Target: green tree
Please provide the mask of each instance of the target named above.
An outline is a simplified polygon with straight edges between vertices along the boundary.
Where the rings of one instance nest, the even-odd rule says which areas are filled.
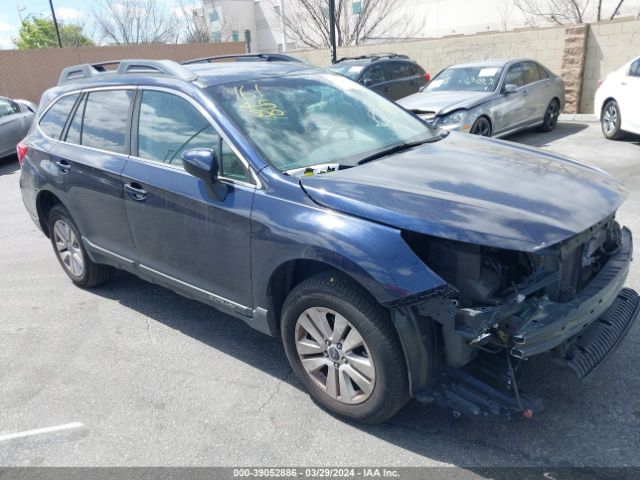
[[[18,49],[29,49],[58,47],[57,37],[53,21],[49,18],[30,15],[22,21],[18,36],[14,41]],[[84,35],[82,27],[78,25],[69,24],[65,24],[59,21],[58,23],[62,45],[64,47],[91,46],[95,45],[91,39]]]

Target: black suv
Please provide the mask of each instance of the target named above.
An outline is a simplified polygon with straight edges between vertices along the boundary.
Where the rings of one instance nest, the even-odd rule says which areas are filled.
[[[415,93],[430,80],[430,75],[412,59],[405,55],[390,53],[386,54],[376,54],[371,56],[343,57],[328,68],[362,84],[391,100],[396,100]]]

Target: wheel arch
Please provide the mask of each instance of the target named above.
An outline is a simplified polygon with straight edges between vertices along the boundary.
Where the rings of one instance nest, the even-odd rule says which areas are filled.
[[[42,190],[37,194],[36,201],[36,208],[38,216],[38,220],[42,230],[47,237],[50,237],[48,218],[51,210],[54,206],[59,204],[66,208],[60,198],[52,192],[48,190]]]
[[[600,119],[602,119],[602,115],[606,106],[610,101],[614,101],[617,105],[619,110],[621,110],[620,105],[620,104],[614,96],[610,95],[609,95],[603,99],[599,109]]]
[[[269,279],[266,290],[267,307],[271,317],[269,320],[273,327],[273,334],[278,335],[280,331],[280,325],[282,308],[287,297],[294,287],[312,276],[324,271],[335,271],[345,276],[365,290],[371,296],[373,300],[379,303],[374,292],[346,270],[340,268],[333,264],[316,259],[304,258],[291,259],[279,265],[272,273]]]

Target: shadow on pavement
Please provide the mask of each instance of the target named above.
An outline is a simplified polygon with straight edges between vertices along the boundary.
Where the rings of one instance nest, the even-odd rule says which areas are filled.
[[[537,147],[542,147],[547,146],[560,139],[576,134],[585,129],[588,128],[588,124],[580,123],[558,123],[555,129],[550,132],[540,132],[534,129],[527,130],[505,137],[504,140],[506,140],[525,144]]]
[[[0,158],[0,176],[11,174],[20,169],[16,154],[4,158]]]
[[[640,405],[623,399],[637,388],[637,376],[624,378],[625,359],[614,357],[608,361],[621,365],[585,384],[580,384],[570,372],[559,369],[550,356],[535,357],[524,366],[522,388],[543,398],[548,410],[532,420],[520,418],[510,420],[481,420],[467,417],[455,418],[445,409],[412,401],[396,416],[384,424],[375,426],[351,425],[368,435],[372,435],[429,459],[465,468],[483,477],[484,467],[538,466],[553,467],[635,465],[638,461],[636,448],[640,429]],[[302,384],[293,376],[279,339],[260,334],[242,322],[203,304],[185,298],[123,272],[110,283],[94,290],[96,294],[112,299],[148,317],[252,366],[301,390]],[[605,394],[598,382],[607,385]]]

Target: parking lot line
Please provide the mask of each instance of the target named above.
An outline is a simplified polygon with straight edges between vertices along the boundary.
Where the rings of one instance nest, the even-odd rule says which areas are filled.
[[[72,429],[77,428],[84,426],[81,422],[72,422],[65,424],[29,430],[1,435],[0,436],[0,441],[4,441],[19,438],[36,435],[56,432],[64,430]]]

